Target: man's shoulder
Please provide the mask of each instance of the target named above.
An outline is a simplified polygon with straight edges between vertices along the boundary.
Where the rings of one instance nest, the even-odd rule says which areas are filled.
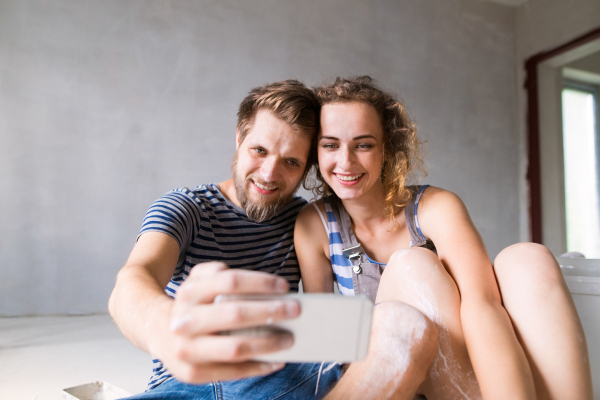
[[[208,213],[226,208],[227,202],[218,189],[218,185],[212,184],[204,184],[193,188],[187,187],[181,187],[173,189],[163,195],[154,202],[148,212],[156,211],[169,213],[174,216],[177,215],[181,218],[185,218],[189,216],[194,216],[194,218],[203,218]]]
[[[289,202],[286,206],[284,206],[279,214],[280,217],[291,218],[295,219],[304,206],[308,204],[307,200],[300,196],[295,195]]]
[[[304,198],[298,195],[295,195],[290,202],[290,204],[292,204],[304,206],[308,204],[308,201]]]
[[[218,192],[218,185],[214,184],[202,184],[192,188],[185,186],[173,189],[165,194],[175,193],[183,193],[191,197],[204,197],[208,195],[213,195]]]
[[[186,186],[173,189],[163,195],[162,198],[186,198],[198,204],[201,204],[206,202],[211,203],[225,201],[218,189],[218,185],[214,184],[204,184],[191,188]]]

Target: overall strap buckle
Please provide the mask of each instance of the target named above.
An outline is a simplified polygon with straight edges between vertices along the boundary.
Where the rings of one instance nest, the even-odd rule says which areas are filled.
[[[365,253],[363,249],[359,243],[358,245],[346,248],[342,250],[345,258],[349,259],[353,266],[353,270],[355,274],[359,274],[362,272],[362,268],[360,266],[360,261],[361,255]]]

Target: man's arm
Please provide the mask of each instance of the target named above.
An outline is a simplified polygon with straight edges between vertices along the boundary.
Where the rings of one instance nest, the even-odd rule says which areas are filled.
[[[223,330],[237,329],[263,324],[268,320],[274,321],[297,317],[300,312],[299,305],[293,301],[267,301],[263,302],[235,301],[213,305],[214,298],[219,294],[279,294],[287,292],[288,284],[284,279],[267,273],[241,270],[231,270],[223,263],[214,262],[196,265],[192,270],[189,277],[180,285],[175,301],[165,294],[164,289],[172,276],[179,256],[179,246],[175,240],[166,234],[155,232],[147,232],[140,237],[127,262],[117,276],[117,281],[109,302],[109,311],[122,332],[132,343],[161,360],[173,376],[186,383],[202,383],[214,380],[227,380],[265,374],[283,367],[280,363],[265,363],[249,361],[258,355],[291,347],[294,339],[288,335],[276,335],[258,338],[235,336],[221,336],[214,334]]]

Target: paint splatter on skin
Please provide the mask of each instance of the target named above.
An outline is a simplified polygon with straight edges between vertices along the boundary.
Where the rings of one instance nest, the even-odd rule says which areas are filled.
[[[176,317],[172,319],[169,327],[171,331],[175,331],[175,330],[179,329],[190,322],[191,320],[191,316],[186,314],[187,315],[185,315],[181,317]]]
[[[392,308],[375,333],[378,337],[372,337],[372,343],[376,343],[378,347],[386,350],[375,350],[379,357],[381,364],[389,367],[382,369],[371,369],[361,382],[361,389],[368,393],[370,398],[374,398],[382,386],[390,385],[389,391],[382,397],[376,397],[383,399],[391,398],[397,391],[409,366],[410,362],[413,344],[421,340],[427,327],[427,321],[420,312],[408,313]],[[398,329],[398,321],[403,321],[406,329]]]
[[[282,301],[275,301],[270,305],[269,310],[269,312],[274,313],[276,313],[278,309],[279,308],[280,308],[284,305]]]
[[[432,387],[436,398],[441,399],[455,400],[463,399],[472,400],[481,399],[481,393],[473,371],[471,366],[466,370],[456,358],[452,350],[450,334],[448,329],[445,323],[440,316],[438,306],[433,302],[435,298],[430,287],[425,283],[412,281],[414,294],[411,298],[415,304],[429,319],[435,323],[438,329],[438,353],[434,359],[429,374],[432,381]]]
[[[411,249],[400,249],[402,250],[397,250],[393,255],[397,257],[402,256],[412,251]]]

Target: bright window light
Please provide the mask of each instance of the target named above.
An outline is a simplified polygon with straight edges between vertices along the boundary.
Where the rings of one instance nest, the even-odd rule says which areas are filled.
[[[568,87],[562,90],[563,136],[565,183],[566,221],[567,231],[567,248],[569,252],[576,251],[582,253],[588,258],[600,258],[600,209],[598,181],[598,158],[595,94],[586,91]]]

